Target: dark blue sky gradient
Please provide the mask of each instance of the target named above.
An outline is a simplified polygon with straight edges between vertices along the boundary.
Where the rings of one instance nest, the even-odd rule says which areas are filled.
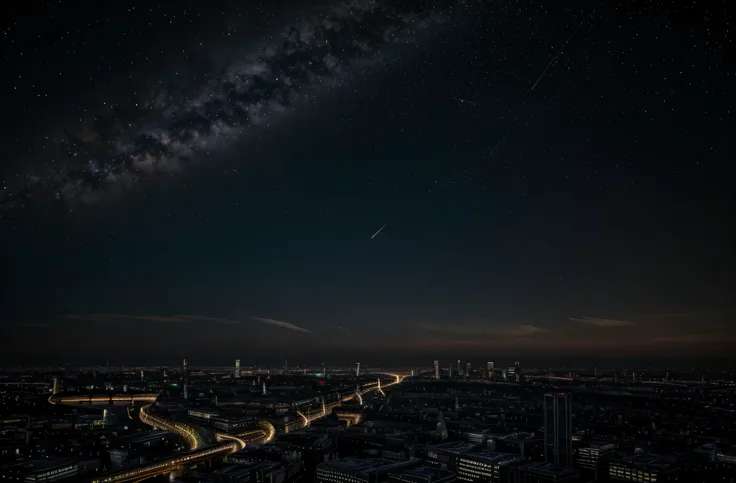
[[[357,357],[369,364],[453,359],[672,357],[727,356],[734,341],[733,226],[727,171],[735,153],[728,134],[734,116],[722,102],[728,76],[717,68],[723,55],[717,6],[645,8],[632,1],[593,9],[518,2],[517,9],[484,4],[481,14],[421,31],[419,46],[390,46],[392,57],[361,70],[350,81],[295,107],[272,127],[262,127],[223,150],[195,155],[197,161],[174,175],[152,174],[115,197],[90,205],[46,201],[29,203],[0,219],[1,242],[7,260],[0,327],[3,363],[63,362],[168,363],[185,356],[209,363],[226,363],[236,356],[247,361],[351,362]],[[530,86],[578,23],[589,18],[533,92]],[[151,318],[183,315],[228,319],[239,324],[209,321],[163,322]],[[40,130],[23,138],[8,133],[6,144],[20,151]],[[284,321],[311,331],[301,332],[253,320],[253,316]],[[700,23],[710,13],[711,37],[704,45]],[[167,78],[167,70],[148,66],[146,76]],[[77,314],[102,314],[97,320],[68,317]],[[184,31],[172,30],[161,42],[170,42]],[[42,116],[41,106],[34,106],[26,116]],[[122,99],[125,85],[115,86],[112,93]],[[385,223],[389,224],[374,240],[369,237]],[[469,99],[477,105],[461,104],[455,98]]]

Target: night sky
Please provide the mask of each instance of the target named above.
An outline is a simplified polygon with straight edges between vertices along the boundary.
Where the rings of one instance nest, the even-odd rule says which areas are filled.
[[[483,0],[293,2],[271,0],[260,2],[109,2],[89,10],[64,2],[28,2],[3,19],[0,88],[3,94],[0,223],[3,287],[0,299],[0,364],[96,363],[173,363],[187,356],[192,363],[318,362],[379,364],[506,360],[727,357],[736,346],[733,207],[734,105],[733,18],[727,2]]]

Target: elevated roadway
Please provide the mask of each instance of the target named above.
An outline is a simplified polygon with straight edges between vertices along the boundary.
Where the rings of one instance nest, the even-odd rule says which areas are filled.
[[[105,474],[91,480],[91,483],[109,483],[132,482],[144,480],[156,476],[168,473],[175,470],[180,467],[197,463],[202,462],[215,457],[223,457],[231,453],[240,449],[240,444],[235,441],[228,441],[202,449],[189,451],[161,461],[140,467]]]
[[[244,448],[247,443],[252,441],[269,442],[276,436],[276,430],[269,421],[259,421],[257,429],[234,435],[216,433],[217,444],[205,447],[203,439],[194,427],[184,423],[167,419],[155,414],[152,407],[157,395],[147,394],[138,395],[88,396],[51,396],[48,401],[53,404],[80,404],[87,401],[93,401],[98,404],[109,404],[111,400],[118,402],[146,402],[150,403],[141,408],[139,415],[141,421],[155,428],[163,429],[178,434],[190,448],[186,453],[181,453],[166,459],[140,467],[105,474],[92,479],[90,483],[130,483],[169,473],[183,466],[187,466],[215,458],[222,457]],[[287,426],[287,431],[300,429],[309,425],[312,421],[324,417],[341,404],[367,393],[400,383],[405,376],[394,374],[385,374],[395,377],[394,381],[382,386],[378,383],[366,385],[359,391],[343,397],[338,401],[325,405],[320,409],[306,413],[300,413],[303,419],[293,422],[297,424]]]
[[[64,395],[54,394],[48,398],[49,403],[56,405],[125,405],[133,405],[137,403],[142,403],[149,404],[156,401],[158,394],[150,393],[145,394],[118,394],[102,395],[98,394],[82,395]]]

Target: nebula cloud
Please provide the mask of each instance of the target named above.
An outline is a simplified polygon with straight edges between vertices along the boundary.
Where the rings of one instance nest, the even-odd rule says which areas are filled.
[[[93,203],[112,191],[131,185],[148,174],[176,172],[207,153],[225,148],[252,129],[267,128],[308,94],[317,95],[323,87],[339,87],[358,70],[385,62],[386,46],[403,42],[413,42],[417,33],[459,15],[473,3],[460,0],[375,1],[356,0],[349,3],[343,2],[326,14],[299,27],[290,27],[278,42],[224,68],[219,76],[187,94],[170,90],[162,90],[143,102],[97,116],[95,122],[80,134],[67,133],[62,147],[67,160],[42,173],[24,177],[20,185],[0,191],[0,212],[27,205],[35,201],[56,199],[71,203]]]

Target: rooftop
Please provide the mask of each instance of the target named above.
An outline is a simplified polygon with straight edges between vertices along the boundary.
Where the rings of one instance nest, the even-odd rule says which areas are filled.
[[[549,477],[551,476],[556,477],[564,477],[577,475],[578,471],[575,469],[562,466],[551,463],[534,462],[523,466],[524,471],[537,475]]]
[[[50,458],[46,459],[35,459],[30,461],[26,466],[30,473],[37,473],[68,466],[76,463],[74,460],[65,458]]]
[[[421,466],[419,467],[414,467],[408,468],[398,469],[394,472],[391,472],[391,474],[395,474],[412,475],[417,476],[423,478],[440,478],[454,474],[448,471],[428,466]]]
[[[673,464],[666,460],[660,455],[648,453],[619,453],[612,459],[612,463],[619,463],[643,469],[665,471],[675,468]]]
[[[474,460],[483,462],[494,465],[506,465],[518,461],[524,461],[525,458],[516,454],[500,452],[492,452],[481,449],[475,452],[467,454],[464,456]]]
[[[320,465],[336,470],[352,473],[363,474],[380,471],[385,471],[393,469],[398,469],[410,462],[408,461],[398,461],[380,458],[362,458],[347,457],[328,461]]]

